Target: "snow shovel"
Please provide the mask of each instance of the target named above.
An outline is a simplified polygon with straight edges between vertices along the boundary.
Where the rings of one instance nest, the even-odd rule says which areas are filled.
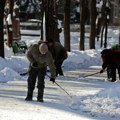
[[[59,89],[60,88],[71,98],[73,97],[64,89],[56,82],[55,83],[58,87],[59,85]]]
[[[92,74],[86,75],[82,78],[84,78],[95,75],[95,74],[99,74],[100,72],[101,71],[93,73]]]
[[[86,75],[82,78],[85,78],[89,76],[93,76],[93,75],[101,73],[99,72],[101,71],[97,72],[87,75]],[[106,69],[102,72],[104,72],[108,69]]]
[[[71,98],[73,97],[63,88],[55,81],[54,83],[60,88]],[[47,73],[46,75],[50,78],[50,77]]]
[[[27,72],[21,73],[20,72],[20,76],[24,76],[28,74],[28,70]]]

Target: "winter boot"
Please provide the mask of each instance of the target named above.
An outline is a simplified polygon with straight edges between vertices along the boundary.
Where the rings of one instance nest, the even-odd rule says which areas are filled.
[[[39,102],[44,102],[43,99],[43,94],[44,90],[42,89],[38,89],[38,93],[37,100]]]
[[[58,72],[60,76],[64,76],[63,72],[61,68],[60,69],[59,67]]]
[[[58,70],[56,68],[56,78],[58,75]]]
[[[28,89],[27,96],[25,99],[27,101],[32,101],[33,94],[33,90]]]
[[[57,77],[59,73],[60,76],[64,76],[64,75],[62,70],[59,66],[56,70],[56,77]]]
[[[115,82],[116,80],[116,75],[113,75],[112,78],[111,82]]]

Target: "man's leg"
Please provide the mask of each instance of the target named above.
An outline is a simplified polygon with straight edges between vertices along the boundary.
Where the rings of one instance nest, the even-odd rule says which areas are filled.
[[[38,89],[38,93],[37,100],[39,102],[44,102],[43,97],[44,91],[43,87],[42,89]]]
[[[120,80],[120,65],[117,67],[119,80]]]
[[[27,93],[27,97],[24,99],[27,101],[32,101],[33,95],[33,90],[29,89],[28,89]]]
[[[42,102],[43,102],[43,97],[45,85],[44,78],[45,80],[46,70],[47,70],[46,67],[44,68],[40,68],[38,74],[38,85],[37,83],[38,92],[37,101]]]
[[[111,82],[115,82],[116,80],[116,66],[112,66],[111,68],[111,72],[112,78]]]
[[[37,70],[33,68],[30,67],[28,81],[28,86],[27,97],[24,99],[27,101],[32,101],[33,95],[33,91],[35,87],[36,80],[37,74]]]
[[[111,66],[107,67],[107,78],[110,79],[111,77],[111,67],[109,67]]]
[[[64,76],[63,71],[61,67],[63,63],[63,61],[58,61],[55,63],[56,69],[56,76],[58,76],[58,74],[62,76]]]

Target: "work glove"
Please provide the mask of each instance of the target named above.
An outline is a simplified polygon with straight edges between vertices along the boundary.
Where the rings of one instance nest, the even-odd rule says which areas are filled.
[[[36,67],[38,67],[38,63],[37,62],[33,62],[35,63],[32,63],[32,67],[38,68]]]
[[[104,72],[103,68],[101,71],[100,69],[100,73],[103,73]]]
[[[55,82],[55,78],[50,78],[50,82],[51,80],[54,84]]]

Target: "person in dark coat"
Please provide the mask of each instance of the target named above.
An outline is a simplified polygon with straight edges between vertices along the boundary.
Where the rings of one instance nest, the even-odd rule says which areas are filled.
[[[120,44],[113,44],[110,49],[113,50],[120,50]],[[107,66],[107,71],[108,79],[112,78],[111,77],[111,70],[110,65],[108,68]],[[118,72],[119,73],[120,73],[119,70],[120,72],[119,68],[117,68]]]
[[[48,47],[50,51],[52,54],[54,61],[54,62],[56,69],[56,76],[58,76],[58,74],[62,76],[64,75],[63,72],[62,68],[61,68],[63,63],[66,58],[67,60],[68,55],[66,50],[61,43],[57,42],[54,42],[53,39],[49,39],[47,40],[48,44],[47,42],[48,46]]]
[[[42,43],[39,45],[40,44],[35,44],[31,46],[28,50],[26,55],[30,63],[29,71],[28,82],[28,88],[27,97],[24,99],[27,101],[32,101],[33,95],[33,90],[35,89],[36,79],[37,77],[38,79],[37,85],[38,91],[37,101],[42,102],[43,102],[43,97],[45,85],[45,81],[44,81],[46,73],[47,67],[47,65],[50,69],[51,76],[50,77],[50,81],[55,82],[56,72],[54,63],[52,55],[48,49],[48,47],[46,43]]]
[[[116,68],[118,70],[119,80],[120,78],[120,50],[119,50],[106,49],[101,52],[102,61],[103,59],[102,70],[101,69],[100,73],[103,73],[106,68],[110,68],[111,70],[111,76],[110,77],[112,78],[111,82],[115,82],[116,80]]]

